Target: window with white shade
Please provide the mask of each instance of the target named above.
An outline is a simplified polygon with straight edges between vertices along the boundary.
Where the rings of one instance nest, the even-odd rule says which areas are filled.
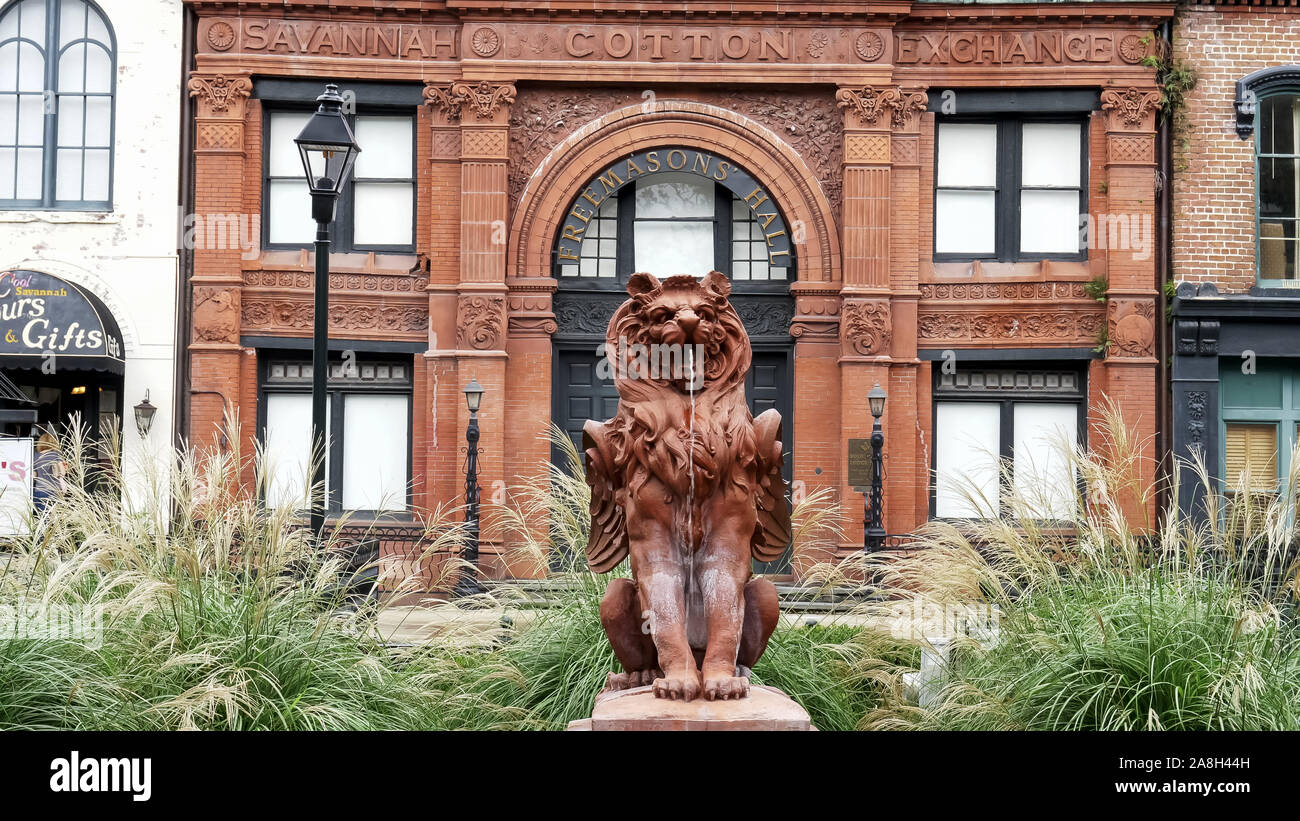
[[[1079,443],[1084,416],[1084,393],[1082,371],[1072,368],[1015,369],[1001,368],[971,368],[937,376],[935,391],[933,514],[938,518],[967,519],[1015,515],[1043,521],[1069,521],[1076,515],[1078,492],[1070,455]],[[1019,499],[1015,510],[1007,510],[1002,496],[1009,490]]]
[[[373,356],[331,361],[328,383],[325,465],[329,512],[401,513],[409,510],[411,405],[411,359]],[[311,394],[312,365],[309,359],[270,357],[263,362],[261,403],[264,478],[263,497],[268,507],[308,508],[311,471]]]
[[[95,5],[84,0],[16,0],[0,10],[0,207],[88,210],[111,210],[115,76],[115,42],[108,20]]]
[[[414,248],[415,212],[414,146],[415,118],[408,114],[362,112],[349,118],[360,152],[336,205],[336,216],[331,238],[335,251],[413,252]],[[313,109],[270,110],[266,115],[264,157],[265,176],[263,220],[264,242],[270,248],[294,248],[312,245],[317,227],[311,217],[311,201],[295,139],[312,115]]]
[[[1086,124],[1080,120],[1044,121],[1001,118],[984,121],[940,120],[936,132],[934,220],[934,252],[937,260],[976,259],[1003,261],[1083,258],[1086,245],[1081,230],[1086,212]]]

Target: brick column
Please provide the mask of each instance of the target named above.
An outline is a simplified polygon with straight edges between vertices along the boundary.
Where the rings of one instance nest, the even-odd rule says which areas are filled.
[[[920,259],[929,253],[921,248],[921,158],[929,153],[922,151],[920,129],[927,98],[923,92],[904,92],[905,98],[913,101],[913,107],[895,128],[891,141],[890,264],[891,318],[894,330],[888,407],[914,409],[914,414],[896,413],[887,429],[887,450],[894,443],[892,460],[887,461],[886,490],[894,502],[886,507],[886,529],[892,533],[908,533],[929,517],[931,371],[928,363],[921,363],[917,355],[917,335]]]
[[[501,533],[493,525],[492,507],[504,498],[506,435],[506,339],[506,271],[508,119],[516,88],[511,83],[457,82],[446,88],[427,86],[425,96],[459,125],[460,151],[459,278],[453,291],[444,291],[439,300],[455,296],[455,384],[442,390],[459,392],[472,377],[484,386],[485,393],[479,419],[481,429],[479,471],[484,516],[481,531],[481,563],[486,573],[502,576]],[[458,455],[469,417],[461,396],[456,409],[455,445],[443,439],[443,448],[453,447]],[[459,458],[453,478],[460,475]]]
[[[915,335],[897,333],[895,312],[911,318],[910,327],[915,328],[915,263],[909,281],[903,284],[904,303],[896,305],[893,299],[891,237],[912,238],[916,232],[916,207],[897,212],[896,203],[916,201],[916,166],[904,169],[897,185],[892,165],[895,141],[915,147],[919,116],[926,103],[926,94],[889,86],[839,89],[836,96],[844,115],[845,130],[843,235],[844,281],[841,318],[840,401],[843,438],[869,438],[873,423],[865,396],[877,381],[889,394],[883,424],[885,435],[885,528],[892,533],[912,528],[916,490],[916,439],[911,411],[916,401]],[[861,489],[850,486],[846,469],[842,481],[846,512],[846,550],[857,549],[862,543]]]
[[[230,247],[222,249],[209,242],[195,249],[192,282],[193,331],[189,346],[191,361],[190,440],[198,446],[207,446],[222,423],[226,409],[240,407],[241,357],[240,337],[241,315],[241,251],[237,242],[221,243]],[[188,83],[189,94],[197,99],[195,139],[196,220],[209,225],[208,215],[239,215],[243,212],[245,143],[244,114],[252,83],[248,76],[194,73]],[[255,416],[255,404],[243,414]],[[240,419],[246,429],[252,423],[247,419]]]
[[[1119,404],[1125,424],[1142,447],[1141,456],[1133,465],[1137,487],[1152,487],[1157,470],[1154,450],[1156,373],[1155,344],[1156,323],[1164,319],[1156,316],[1155,223],[1155,118],[1161,95],[1156,88],[1127,87],[1102,90],[1102,107],[1108,114],[1106,125],[1106,164],[1107,202],[1112,213],[1094,219],[1092,245],[1105,243],[1108,273],[1108,344],[1105,362],[1107,395]],[[1154,499],[1143,510],[1134,497],[1123,500],[1131,525],[1154,524]]]
[[[429,172],[429,235],[423,239],[428,250],[429,348],[424,358],[425,376],[421,401],[428,403],[430,422],[425,451],[421,455],[427,507],[434,510],[438,505],[458,504],[463,491],[462,454],[465,433],[461,421],[464,399],[457,371],[457,291],[460,277],[461,161],[460,105],[451,94],[449,86],[427,85],[423,94],[429,104],[430,135]]]

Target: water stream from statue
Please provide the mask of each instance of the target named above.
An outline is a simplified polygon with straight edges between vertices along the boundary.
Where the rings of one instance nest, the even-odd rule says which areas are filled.
[[[687,388],[690,398],[690,409],[688,443],[688,473],[689,487],[687,501],[688,523],[686,539],[687,561],[687,576],[685,589],[686,597],[686,623],[688,630],[691,623],[691,612],[694,599],[694,560],[695,552],[694,545],[693,512],[695,501],[694,442],[696,400],[696,380],[694,352],[694,345],[689,343],[685,347],[688,372]]]

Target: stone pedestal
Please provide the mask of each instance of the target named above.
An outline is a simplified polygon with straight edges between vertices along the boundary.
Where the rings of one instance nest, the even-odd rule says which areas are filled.
[[[655,731],[675,730],[734,731],[804,731],[813,730],[808,713],[777,688],[753,685],[747,698],[725,701],[709,701],[702,698],[687,702],[656,698],[650,685],[626,690],[603,692],[597,696],[592,718],[570,722],[568,730],[606,731],[610,730]]]

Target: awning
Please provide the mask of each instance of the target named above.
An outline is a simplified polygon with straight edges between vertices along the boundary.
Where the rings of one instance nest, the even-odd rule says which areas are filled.
[[[120,329],[111,312],[95,294],[65,280],[37,271],[16,269],[0,271],[0,369],[40,369],[47,365],[59,370],[92,370],[122,375],[124,371],[124,351]]]

